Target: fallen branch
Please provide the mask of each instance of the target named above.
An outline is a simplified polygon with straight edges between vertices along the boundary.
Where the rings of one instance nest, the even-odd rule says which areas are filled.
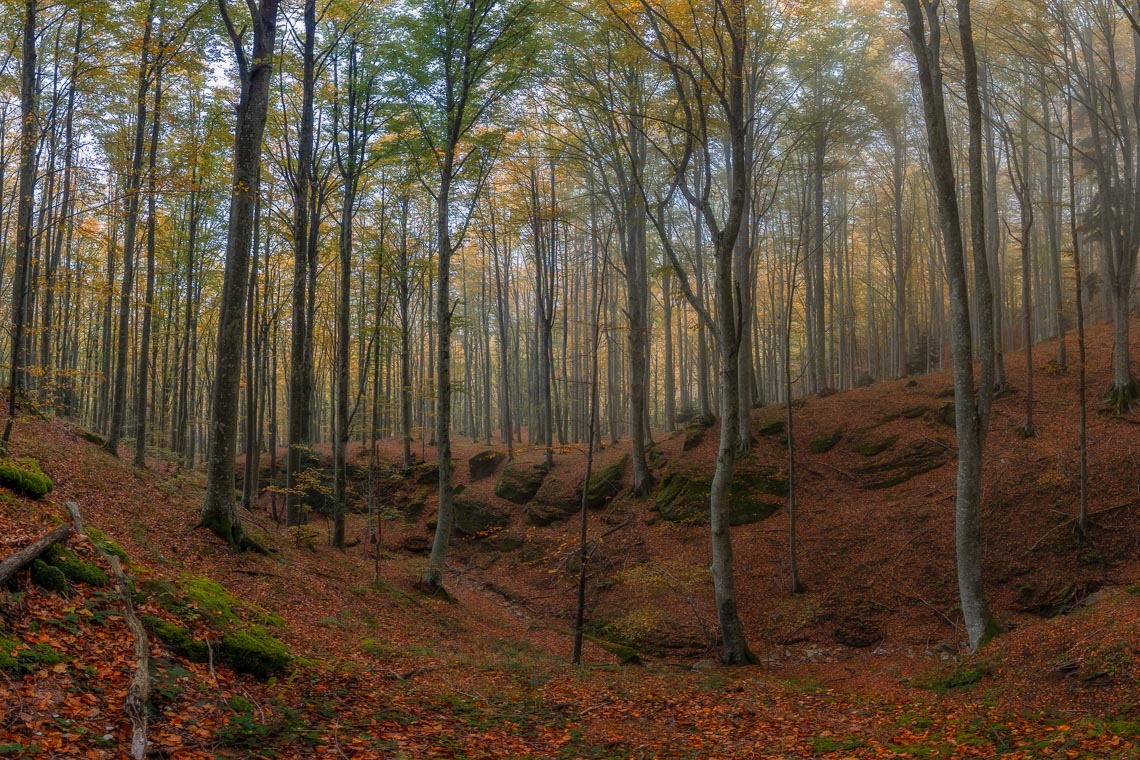
[[[98,544],[91,542],[110,565],[124,609],[124,620],[133,637],[136,662],[135,671],[125,699],[125,711],[132,722],[133,732],[131,747],[131,760],[143,760],[146,756],[148,722],[147,703],[149,697],[150,679],[148,663],[149,657],[149,642],[144,626],[134,610],[130,588],[117,556],[104,551]],[[77,503],[71,501],[64,503],[75,524],[77,534],[87,537]]]
[[[67,538],[75,531],[71,525],[61,525],[51,531],[24,548],[0,562],[0,585],[4,584],[17,572],[36,559],[54,544]]]

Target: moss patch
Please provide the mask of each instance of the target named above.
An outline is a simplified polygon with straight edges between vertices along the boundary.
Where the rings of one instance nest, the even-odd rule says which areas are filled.
[[[814,454],[821,454],[826,453],[832,449],[840,442],[844,434],[843,428],[837,428],[832,433],[812,439],[809,443],[809,451]]]
[[[63,594],[69,589],[66,577],[60,569],[45,562],[38,558],[33,561],[31,568],[31,575],[33,583],[37,586],[45,590]]]
[[[782,435],[785,430],[785,419],[777,419],[770,421],[761,421],[757,429],[757,433],[762,436],[771,437]]]
[[[30,673],[43,666],[53,665],[67,661],[67,657],[53,648],[49,643],[41,642],[29,647],[18,639],[0,636],[0,670],[13,671],[19,673]]]
[[[53,486],[52,481],[43,472],[35,459],[28,457],[21,458],[6,458],[0,459],[0,484],[15,492],[34,498],[41,498],[51,491]]]
[[[87,527],[86,530],[88,536],[99,549],[108,554],[118,557],[121,562],[125,563],[129,562],[129,557],[125,551],[117,544],[108,538],[104,532],[94,527]]]
[[[683,450],[689,450],[694,448],[702,442],[705,436],[707,431],[713,423],[714,419],[700,416],[696,416],[686,424],[684,432]]]
[[[239,614],[244,614],[259,623],[280,627],[284,627],[284,619],[272,614],[257,605],[242,600],[235,596],[219,583],[206,576],[184,576],[179,580],[178,588],[190,602],[194,603],[205,618],[217,627],[237,625],[240,621]]]
[[[288,647],[281,641],[269,635],[263,628],[256,627],[249,630],[235,632],[224,636],[219,647],[219,660],[239,672],[248,673],[262,679],[273,677],[284,672],[293,659]]]
[[[142,616],[142,622],[153,634],[176,654],[194,662],[206,662],[208,658],[208,648],[205,642],[194,638],[186,628],[153,616]]]
[[[873,457],[892,447],[899,441],[899,435],[890,435],[878,441],[861,441],[853,445],[853,450],[865,457]]]
[[[94,564],[81,559],[70,551],[57,544],[48,549],[44,555],[46,563],[56,568],[70,581],[74,583],[82,583],[90,586],[101,587],[109,585],[109,579],[105,572]]]

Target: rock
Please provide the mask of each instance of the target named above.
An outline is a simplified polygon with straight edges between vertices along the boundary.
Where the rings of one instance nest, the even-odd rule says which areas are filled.
[[[426,536],[418,534],[407,536],[401,543],[399,547],[403,550],[415,554],[426,554],[431,551],[432,539]]]
[[[532,500],[541,486],[547,472],[545,464],[525,464],[516,462],[506,466],[495,487],[495,495],[517,504],[525,504]]]
[[[407,476],[419,485],[429,485],[438,483],[439,477],[438,464],[434,462],[425,462],[414,466],[408,471]]]
[[[844,432],[843,428],[841,427],[834,430],[832,433],[812,439],[809,443],[809,451],[814,454],[822,454],[831,450],[842,439]]]
[[[524,511],[528,522],[538,527],[544,527],[566,519],[579,509],[573,504],[565,501],[557,503],[550,503],[538,502],[528,505]]]
[[[756,431],[760,436],[771,437],[782,435],[785,430],[785,420],[781,418],[774,420],[760,423]]]
[[[464,496],[454,498],[454,530],[456,535],[463,537],[470,537],[479,535],[488,531],[504,527],[510,523],[510,514],[493,506],[469,497]]]
[[[854,451],[865,457],[874,457],[895,445],[899,439],[899,435],[890,435],[878,441],[869,441],[865,440],[855,443],[852,447]]]
[[[402,511],[405,522],[415,522],[422,513],[430,494],[430,490],[426,487],[418,489],[407,502]]]
[[[624,475],[629,459],[628,455],[624,455],[619,461],[592,474],[586,492],[587,506],[591,509],[597,509],[604,506],[619,493],[623,485]]]
[[[929,439],[924,439],[907,444],[893,459],[875,462],[861,467],[857,471],[863,478],[859,486],[865,490],[874,490],[892,487],[925,473],[941,467],[949,461],[952,452],[948,446]]]
[[[715,420],[711,418],[700,416],[698,415],[689,420],[685,427],[685,436],[682,448],[687,451],[694,448],[700,444],[703,440],[707,431],[711,426]]]
[[[493,450],[486,450],[476,454],[469,459],[468,464],[471,481],[479,480],[493,474],[498,468],[501,462],[505,460],[505,455]]]
[[[787,480],[779,476],[775,468],[766,468],[757,472],[738,472],[729,489],[730,510],[729,519],[730,525],[750,524],[767,518],[782,506],[780,502],[758,498],[758,494],[787,495]],[[662,480],[654,506],[664,520],[695,525],[705,525],[709,523],[709,493],[711,481],[705,478],[690,477],[673,472]]]

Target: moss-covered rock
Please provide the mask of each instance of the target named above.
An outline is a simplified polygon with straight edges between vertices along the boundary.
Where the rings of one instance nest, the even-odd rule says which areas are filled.
[[[941,405],[938,409],[931,412],[930,417],[932,422],[939,423],[951,427],[955,427],[956,423],[956,419],[955,406],[954,402],[948,402]]]
[[[219,660],[237,672],[248,673],[260,679],[265,679],[282,674],[294,659],[287,646],[281,641],[269,635],[263,628],[256,627],[248,630],[227,634],[223,637],[218,649]]]
[[[430,491],[427,487],[417,489],[405,504],[402,511],[405,522],[411,523],[416,521],[423,512],[427,501],[430,495]]]
[[[895,457],[888,460],[875,462],[861,467],[857,471],[862,477],[860,487],[866,490],[874,490],[892,487],[907,481],[917,476],[941,467],[950,460],[952,452],[948,446],[929,439],[923,439],[906,445]]]
[[[821,454],[829,452],[832,449],[842,440],[844,433],[844,429],[840,427],[828,434],[812,439],[809,443],[809,451],[814,454]]]
[[[906,419],[916,419],[922,417],[930,411],[930,406],[923,404],[919,404],[914,406],[908,407],[901,410],[900,415]]]
[[[689,450],[694,448],[702,442],[705,436],[707,431],[716,420],[710,417],[704,417],[698,415],[689,420],[685,426],[685,435],[683,445],[683,450]]]
[[[524,513],[529,523],[538,527],[544,527],[566,519],[578,511],[580,507],[568,499],[555,502],[536,501],[526,506]]]
[[[492,450],[484,450],[472,456],[468,461],[468,466],[471,480],[473,481],[488,477],[494,473],[505,459],[505,454]]]
[[[426,462],[412,466],[407,472],[407,477],[417,484],[422,485],[428,485],[437,484],[439,477],[438,464],[435,462]]]
[[[44,556],[46,563],[59,569],[68,580],[74,583],[83,583],[90,586],[101,587],[109,585],[109,579],[105,572],[97,566],[80,558],[69,550],[57,544],[48,549]]]
[[[459,496],[454,499],[454,528],[455,534],[461,537],[471,537],[504,527],[510,523],[510,513],[468,496]]]
[[[68,588],[67,578],[60,569],[38,558],[33,561],[31,568],[31,575],[33,583],[37,586],[45,590],[63,594],[67,592]]]
[[[785,431],[785,420],[781,418],[779,419],[764,421],[760,421],[756,431],[759,435],[767,437],[773,437],[783,435]]]
[[[766,468],[761,472],[738,472],[729,488],[729,523],[734,526],[758,522],[771,516],[782,504],[771,499],[765,499],[760,495],[787,495],[787,480],[781,477],[774,468]],[[711,480],[672,473],[662,480],[654,506],[664,520],[695,525],[706,525],[709,521]]]
[[[16,458],[6,457],[0,459],[0,484],[17,493],[34,498],[41,498],[51,491],[53,486],[52,481],[43,472],[35,459],[28,457]]]
[[[526,464],[518,462],[506,465],[495,487],[495,495],[517,504],[526,504],[534,498],[547,474],[547,470],[544,464]]]
[[[213,625],[220,628],[234,626],[242,622],[240,615],[260,623],[280,627],[284,626],[284,620],[255,604],[239,599],[219,583],[205,576],[188,575],[182,577],[178,583],[178,588],[189,602],[193,602],[200,614]]]
[[[586,492],[587,506],[592,509],[603,507],[619,493],[623,484],[624,474],[628,464],[628,455],[624,455],[620,460],[606,467],[600,469],[591,475]]]
[[[854,451],[865,457],[873,457],[892,447],[899,441],[899,435],[890,435],[876,441],[868,440],[861,440],[852,445]]]
[[[176,654],[194,662],[207,662],[209,655],[207,643],[194,638],[186,628],[154,616],[143,616],[142,621],[148,630]]]

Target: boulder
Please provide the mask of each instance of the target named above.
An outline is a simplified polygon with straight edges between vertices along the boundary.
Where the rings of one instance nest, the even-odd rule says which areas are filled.
[[[488,477],[494,473],[505,459],[505,455],[499,452],[492,450],[486,450],[476,454],[469,459],[468,463],[470,478],[473,481]]]
[[[591,475],[586,492],[587,506],[592,509],[597,509],[604,506],[616,496],[622,488],[629,457],[625,454],[621,459],[611,465],[602,468]]]
[[[510,514],[491,505],[467,496],[459,496],[454,499],[454,533],[461,537],[469,537],[479,535],[489,531],[504,527],[510,523]]]
[[[547,470],[544,464],[528,464],[515,462],[506,466],[495,487],[495,494],[500,497],[516,504],[526,504],[534,498],[545,478]]]
[[[783,505],[778,501],[762,498],[762,494],[778,496],[787,494],[787,480],[779,475],[775,468],[764,468],[753,472],[738,472],[729,489],[730,512],[729,525],[740,525],[758,522],[770,516]],[[710,479],[673,473],[664,478],[660,486],[654,507],[666,521],[696,525],[705,525],[709,523],[709,493],[711,485]]]

